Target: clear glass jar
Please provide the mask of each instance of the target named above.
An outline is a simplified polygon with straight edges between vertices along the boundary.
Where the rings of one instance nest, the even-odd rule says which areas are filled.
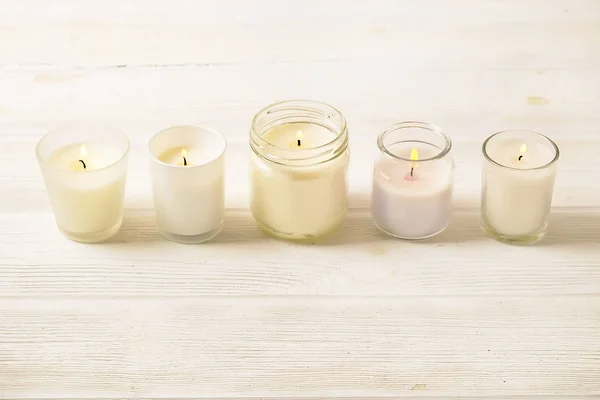
[[[382,232],[390,236],[403,239],[424,239],[437,235],[447,227],[452,211],[452,197],[454,177],[454,161],[450,154],[451,140],[440,128],[424,122],[409,121],[395,124],[379,135],[377,142],[380,150],[380,157],[375,163],[374,169],[371,212],[374,223]]]
[[[113,128],[97,125],[77,125],[64,127],[46,134],[37,144],[36,154],[50,199],[58,227],[69,239],[81,242],[99,242],[109,238],[117,232],[122,222],[129,142],[126,136]]]
[[[268,233],[277,237],[294,240],[309,240],[327,234],[341,225],[345,218],[348,206],[347,168],[349,159],[347,123],[343,115],[335,108],[324,103],[306,100],[291,100],[272,104],[259,111],[253,119],[250,131],[250,143],[251,153],[250,178],[251,194],[250,209],[258,225]]]
[[[511,244],[530,244],[540,240],[546,235],[559,154],[558,146],[549,138],[536,132],[524,130],[507,130],[492,135],[483,143],[482,150],[484,156],[481,213],[481,221],[484,228],[494,239]]]

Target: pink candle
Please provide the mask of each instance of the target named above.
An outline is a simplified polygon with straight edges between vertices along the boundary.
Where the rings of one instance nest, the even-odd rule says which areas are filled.
[[[451,216],[454,163],[450,156],[445,157],[450,149],[450,140],[438,129],[427,124],[411,122],[397,125],[380,135],[378,142],[382,151],[381,157],[375,162],[371,210],[374,222],[380,230],[391,236],[406,239],[423,239],[436,235],[445,229]],[[433,134],[444,140],[439,144],[427,135]],[[442,147],[443,142],[448,144]]]

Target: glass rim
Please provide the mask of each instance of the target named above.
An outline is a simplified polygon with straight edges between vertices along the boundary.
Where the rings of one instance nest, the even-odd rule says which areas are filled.
[[[335,107],[327,103],[319,101],[306,99],[291,99],[277,102],[268,105],[262,108],[256,113],[251,122],[251,129],[254,134],[253,135],[262,143],[280,150],[290,151],[289,149],[272,143],[266,140],[260,135],[255,132],[257,132],[256,125],[259,117],[269,114],[269,109],[288,104],[291,106],[298,103],[297,109],[301,109],[303,104],[306,104],[306,106],[315,105],[325,106],[337,114],[341,120],[342,124],[340,131],[335,133],[335,137],[328,142],[318,146],[307,149],[293,150],[298,152],[319,150],[332,145],[347,133],[347,122],[343,114]]]
[[[131,145],[130,141],[126,134],[119,129],[112,126],[105,125],[106,128],[111,130],[113,134],[119,136],[123,139],[126,146],[119,158],[113,162],[103,167],[89,171],[85,170],[81,170],[73,171],[55,166],[49,163],[46,158],[41,155],[41,146],[50,136],[59,134],[63,131],[70,129],[85,126],[80,124],[71,124],[69,125],[65,125],[46,132],[38,142],[35,149],[36,157],[41,165],[59,171],[63,171],[67,173],[80,174],[92,174],[104,171],[120,163],[128,157]],[[70,145],[75,144],[81,142],[71,142]]]
[[[377,144],[381,152],[394,159],[415,163],[421,163],[441,159],[449,153],[452,147],[452,142],[450,138],[442,129],[435,125],[429,123],[418,121],[404,121],[392,125],[378,135]],[[385,137],[393,132],[403,129],[407,129],[410,128],[415,128],[429,131],[437,135],[445,141],[445,147],[437,149],[441,150],[433,156],[415,160],[392,153],[384,143]],[[433,144],[428,141],[420,141],[424,143]],[[400,141],[395,143],[410,142],[408,141]]]
[[[177,125],[168,127],[159,131],[152,136],[148,142],[148,152],[154,161],[159,164],[171,168],[179,168],[187,170],[191,170],[209,165],[223,157],[226,152],[228,144],[224,136],[218,130],[202,125]],[[156,156],[155,156],[150,148],[155,139],[173,129],[177,129],[180,128],[193,128],[198,131],[208,131],[216,135],[221,140],[223,145],[222,149],[217,156],[203,163],[185,166],[174,165],[162,161]]]
[[[491,163],[499,167],[508,169],[512,170],[525,171],[531,171],[543,169],[550,167],[553,164],[559,159],[560,153],[559,148],[555,142],[547,136],[543,134],[536,131],[525,129],[507,129],[495,133],[491,135],[483,142],[482,147],[482,152],[485,158]],[[488,154],[487,150],[487,146],[490,141],[497,136],[500,135],[512,132],[525,132],[536,135],[540,137],[551,145],[554,150],[554,157],[547,163],[537,167],[525,168],[518,168],[510,166],[500,163],[496,161]]]

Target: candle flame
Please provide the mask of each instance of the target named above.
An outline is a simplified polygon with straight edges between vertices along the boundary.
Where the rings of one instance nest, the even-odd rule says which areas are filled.
[[[418,161],[418,151],[416,148],[412,148],[411,151],[410,156],[410,160]],[[411,179],[414,179],[414,170],[416,165],[413,163],[411,163],[410,166],[410,175]]]
[[[527,152],[527,146],[526,144],[522,144],[520,147],[520,154],[517,160],[520,161],[522,161],[523,158],[525,153]]]
[[[418,160],[418,150],[416,148],[412,148],[410,155],[410,160]]]
[[[520,148],[520,153],[523,154],[527,152],[527,146],[526,144],[522,144]]]
[[[87,157],[87,149],[85,145],[85,144],[81,146],[80,151],[80,155],[81,159],[83,159]]]

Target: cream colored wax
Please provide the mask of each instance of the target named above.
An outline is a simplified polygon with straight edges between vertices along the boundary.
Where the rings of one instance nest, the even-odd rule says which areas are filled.
[[[344,220],[347,210],[347,170],[348,154],[347,150],[331,160],[315,164],[309,159],[323,151],[319,147],[328,144],[336,138],[336,134],[323,126],[310,123],[288,123],[273,127],[262,135],[262,139],[271,145],[284,150],[285,154],[304,159],[301,165],[287,165],[283,159],[280,164],[266,159],[252,152],[251,159],[251,177],[252,183],[251,210],[254,217],[259,223],[276,235],[294,239],[311,238],[325,234],[339,226]],[[270,148],[271,152],[276,153],[277,149]]]
[[[484,182],[482,208],[484,223],[495,232],[506,237],[521,237],[532,235],[546,228],[552,197],[556,171],[555,164],[548,168],[540,168],[549,164],[554,159],[556,152],[549,145],[525,139],[514,139],[489,143],[487,149],[488,155],[495,163],[486,160],[484,164]]]
[[[112,235],[120,226],[122,221],[125,181],[125,174],[105,169],[118,161],[123,155],[119,149],[97,143],[78,143],[68,145],[60,148],[50,155],[47,161],[49,165],[58,169],[56,173],[46,173],[45,177],[57,223],[61,230],[70,238],[81,241],[96,241]],[[60,173],[66,170],[70,173]]]

